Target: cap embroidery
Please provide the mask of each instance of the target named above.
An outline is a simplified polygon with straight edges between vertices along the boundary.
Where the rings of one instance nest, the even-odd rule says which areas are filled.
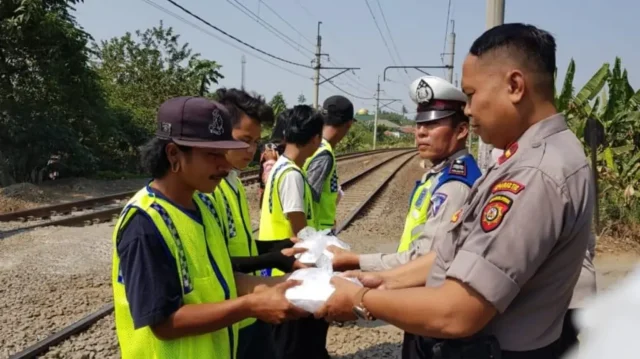
[[[426,102],[430,102],[433,98],[434,94],[433,95],[433,90],[429,85],[424,79],[421,79],[416,89],[416,98],[418,103]]]
[[[212,111],[212,116],[213,118],[211,124],[209,125],[209,129],[210,133],[211,133],[218,136],[224,133],[223,123],[223,119],[221,115],[219,110],[217,108]]]
[[[160,124],[160,130],[163,134],[170,135],[172,126],[172,123],[162,122]]]

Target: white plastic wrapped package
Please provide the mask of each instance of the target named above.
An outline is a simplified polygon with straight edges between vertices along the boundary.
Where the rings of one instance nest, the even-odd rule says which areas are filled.
[[[308,312],[313,313],[320,309],[336,289],[330,282],[331,278],[336,274],[321,268],[306,268],[297,270],[291,274],[289,279],[293,279],[303,281],[300,285],[288,289],[285,293],[285,297],[295,306]],[[356,278],[345,278],[355,283],[360,286],[363,286]]]
[[[333,271],[332,266],[333,253],[329,252],[326,248],[331,245],[347,250],[350,250],[350,246],[336,237],[329,234],[330,230],[317,231],[310,227],[306,227],[297,234],[301,241],[295,244],[293,248],[307,248],[306,252],[296,255],[296,258],[302,263],[308,265],[313,265],[319,268],[322,268],[330,273]]]
[[[600,293],[586,302],[584,308],[577,312],[575,320],[580,332],[580,344],[577,350],[573,350],[565,359],[598,359],[603,358],[630,359],[639,357],[635,342],[637,338],[637,325],[640,321],[640,267],[636,267],[636,269],[624,279],[606,291]]]

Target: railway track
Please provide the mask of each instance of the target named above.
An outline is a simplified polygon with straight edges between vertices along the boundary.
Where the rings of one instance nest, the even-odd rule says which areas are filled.
[[[341,220],[336,229],[336,235],[345,229],[363,213],[363,209],[372,202],[398,171],[404,167],[411,159],[415,158],[415,149],[399,151],[392,156],[366,169],[341,183],[342,187],[345,191],[345,195],[341,200],[337,216]],[[20,359],[35,358],[45,353],[51,348],[74,336],[86,331],[99,321],[112,313],[114,309],[113,302],[111,302],[92,313],[25,349],[9,357],[9,359]],[[252,229],[257,232],[259,228]]]
[[[128,191],[100,197],[60,204],[41,207],[20,211],[0,214],[0,222],[9,222],[13,221],[27,223],[27,225],[4,231],[0,231],[0,239],[19,233],[41,227],[52,226],[83,226],[111,221],[118,217],[124,203],[138,191]],[[382,153],[396,151],[402,151],[407,149],[381,149],[383,150],[368,151],[344,154],[337,156],[337,160],[341,162],[366,156],[370,156]],[[242,172],[240,177],[245,185],[258,182],[259,170],[248,170]],[[76,214],[81,211],[85,211],[88,213]]]

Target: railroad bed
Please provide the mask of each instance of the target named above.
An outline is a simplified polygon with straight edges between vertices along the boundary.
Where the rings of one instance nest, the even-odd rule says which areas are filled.
[[[39,341],[103,307],[111,300],[110,276],[111,258],[111,245],[109,240],[113,228],[111,223],[100,223],[86,227],[44,227],[17,234],[0,242],[0,346],[0,358],[5,358]],[[392,153],[350,161],[347,169],[341,159],[339,170],[346,194],[340,205],[339,219],[347,218],[360,206],[358,199],[371,198],[377,189],[384,189],[383,180],[397,168],[402,168],[402,178],[396,177],[391,181],[412,183],[414,179],[405,173],[417,173],[418,178],[421,171],[413,154],[396,151]],[[74,357],[85,358],[103,358],[118,357],[112,315],[108,315],[78,335],[51,348],[45,357],[50,358]],[[401,199],[391,198],[395,203],[390,207],[406,212],[406,193]],[[331,333],[329,340],[330,350],[333,346],[337,352],[344,352],[340,338],[334,338]],[[359,335],[379,333],[382,339],[397,338],[381,329],[371,332],[363,332]],[[375,171],[347,182],[365,167],[369,168],[377,166]],[[403,223],[385,223],[386,227],[397,227],[400,232]],[[248,198],[257,197],[255,188],[249,188]],[[332,332],[347,330],[347,328],[331,328]],[[382,197],[393,188],[382,191]],[[348,228],[341,236],[349,234]],[[402,167],[407,161],[411,166]]]

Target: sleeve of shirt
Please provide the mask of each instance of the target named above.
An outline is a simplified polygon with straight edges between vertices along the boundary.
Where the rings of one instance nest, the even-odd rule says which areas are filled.
[[[333,164],[333,159],[329,152],[323,152],[314,158],[310,163],[306,172],[308,182],[311,188],[312,195],[314,202],[319,202],[323,186],[331,171]]]
[[[503,175],[494,187],[505,182],[514,182],[522,188],[518,191],[497,190],[479,205],[476,216],[467,217],[463,214],[460,232],[467,233],[447,272],[447,277],[457,279],[473,288],[497,309],[501,313],[505,311],[520,290],[535,273],[554,247],[562,231],[565,211],[569,202],[565,187],[560,185],[536,168],[522,168]]]
[[[452,217],[455,212],[462,207],[471,189],[465,184],[459,181],[449,181],[441,186],[431,197],[431,203],[428,210],[428,217],[421,234],[416,240],[412,242],[409,250],[398,253],[382,254],[365,254],[360,256],[360,268],[365,271],[378,271],[391,269],[407,263],[429,252],[434,248],[433,243],[438,239],[444,238]]]
[[[117,252],[120,259],[120,264],[125,287],[126,296],[129,303],[135,329],[153,325],[161,323],[182,306],[182,290],[175,260],[161,235],[149,217],[142,213],[138,212],[131,219],[124,230],[117,245]]]
[[[292,257],[288,257],[278,251],[274,251],[259,255],[260,256],[246,257],[231,257],[231,261],[234,272],[249,273],[268,268],[276,268],[285,272],[290,272],[296,258]]]
[[[304,204],[304,180],[301,174],[298,171],[290,170],[284,174],[279,187],[279,194],[284,214],[295,212],[302,212],[307,213]]]

